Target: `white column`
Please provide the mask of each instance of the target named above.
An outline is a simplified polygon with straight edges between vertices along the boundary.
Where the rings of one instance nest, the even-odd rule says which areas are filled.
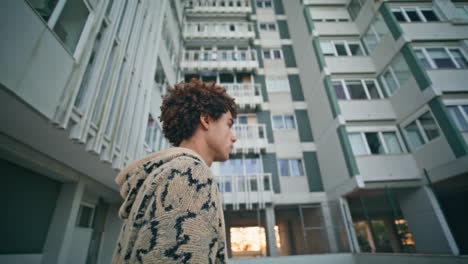
[[[274,257],[279,256],[279,253],[276,244],[275,229],[274,231],[275,223],[275,216],[274,207],[271,205],[267,205],[265,209],[265,216],[266,222],[265,224],[267,244],[268,252],[270,257]]]
[[[43,253],[42,263],[45,264],[66,263],[71,248],[73,233],[81,200],[84,192],[85,184],[82,181],[74,183],[65,183],[62,185],[55,209],[44,246]]]
[[[335,231],[332,220],[329,205],[328,203],[323,203],[321,204],[321,208],[323,219],[323,225],[325,229],[327,235],[329,247],[331,253],[336,253],[338,252],[338,248],[337,244]]]

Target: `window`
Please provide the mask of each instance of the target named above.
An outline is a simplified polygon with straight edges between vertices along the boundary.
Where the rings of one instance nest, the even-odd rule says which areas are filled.
[[[422,65],[427,69],[447,69],[456,68],[463,69],[468,68],[468,63],[466,57],[460,48],[456,47],[427,47],[425,48],[415,48],[415,52]]]
[[[277,129],[275,130],[282,129],[296,129],[294,117],[293,115],[274,115],[272,116],[273,122],[273,129]]]
[[[94,216],[94,212],[95,208],[93,206],[89,205],[81,204],[79,210],[77,217],[76,226],[79,227],[86,228],[90,228],[92,227],[92,223]]]
[[[389,95],[394,94],[412,75],[410,70],[404,58],[401,54],[398,54],[392,61],[388,67],[384,70],[380,77],[381,82]]]
[[[262,163],[260,158],[258,157],[247,156],[243,156],[238,158],[232,158],[220,163],[219,166],[221,175],[231,175],[254,174],[262,172]]]
[[[277,23],[259,23],[260,32],[261,31],[277,31],[276,24]]]
[[[448,105],[447,107],[448,111],[450,114],[456,125],[460,131],[468,131],[468,104],[464,105]]]
[[[256,2],[256,6],[259,8],[271,8],[273,7],[272,0],[257,0]]]
[[[68,0],[65,4],[61,13],[56,23],[53,28],[54,31],[57,35],[64,43],[69,49],[73,53],[77,45],[89,15],[89,10],[85,3],[81,0]]]
[[[263,50],[263,55],[264,59],[281,59],[282,57],[282,51],[279,49],[265,49],[267,50]]]
[[[315,19],[311,19],[315,22],[348,22],[350,21],[349,18],[313,18]]]
[[[382,131],[374,132],[349,132],[348,134],[353,151],[354,155],[366,155],[389,154],[399,154],[404,152],[402,147],[402,143],[401,139],[399,135],[396,131]]]
[[[434,10],[430,7],[400,7],[396,8],[392,8],[391,10],[398,22],[429,22],[440,21]]]
[[[414,121],[407,125],[404,129],[406,133],[409,142],[413,149],[417,148],[431,141],[439,136],[439,130],[435,121],[431,113],[432,112],[426,112]]]
[[[361,44],[359,40],[354,41],[350,40],[345,40],[341,41],[321,41],[321,47],[323,52],[325,56],[361,56],[366,55],[363,49]]]
[[[338,99],[348,100],[363,99],[369,100],[374,99],[379,99],[383,98],[380,88],[377,83],[375,79],[364,79],[362,80],[333,80],[332,82]]]
[[[353,20],[356,19],[356,18],[360,12],[360,11],[362,7],[365,3],[365,0],[351,0],[348,6],[348,11]]]
[[[367,48],[367,52],[370,53],[374,50],[383,37],[390,32],[388,28],[381,15],[382,14],[377,14],[375,18],[374,18],[366,32],[364,34],[362,39],[366,48]]]
[[[464,20],[468,20],[468,6],[457,6],[456,9],[457,14],[457,18]]]
[[[286,91],[290,91],[290,89],[289,82],[287,78],[281,78],[267,77],[266,80],[266,86],[267,90],[273,92]]]
[[[278,161],[278,165],[280,173],[280,176],[304,176],[304,171],[301,159],[279,159]]]

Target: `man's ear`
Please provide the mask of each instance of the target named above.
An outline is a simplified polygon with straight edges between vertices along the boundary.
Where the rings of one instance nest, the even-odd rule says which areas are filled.
[[[203,129],[207,130],[209,126],[211,123],[211,118],[207,115],[200,115],[200,124]]]

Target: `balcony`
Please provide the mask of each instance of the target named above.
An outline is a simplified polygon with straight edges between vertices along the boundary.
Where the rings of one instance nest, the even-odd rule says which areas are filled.
[[[237,139],[237,141],[234,145],[233,153],[250,153],[248,152],[260,153],[261,150],[265,150],[268,144],[268,141],[266,131],[266,124],[238,124],[233,126],[233,132]]]
[[[360,174],[365,182],[386,181],[411,180],[420,179],[420,172],[415,159],[411,154],[396,154],[392,155],[370,155],[356,156],[356,159]]]
[[[246,84],[242,83],[238,84],[230,83],[221,83],[220,85],[226,88],[228,94],[236,99],[236,103],[240,109],[256,109],[256,107],[261,105],[263,101],[260,85],[258,84]]]
[[[190,23],[186,23],[184,28],[183,35],[185,39],[193,40],[214,39],[224,39],[228,40],[233,39],[246,40],[250,40],[255,38],[255,34],[254,27],[253,23],[243,22],[217,23],[195,22]]]
[[[246,15],[252,13],[252,9],[250,5],[250,1],[248,0],[239,1],[217,0],[208,1],[202,0],[196,0],[194,1],[187,1],[186,10],[187,14],[195,14],[199,13],[210,14],[217,14],[221,13],[226,14],[237,14]]]
[[[240,209],[240,204],[245,204],[246,209],[252,209],[255,202],[261,208],[265,208],[265,203],[271,203],[273,199],[273,192],[271,178],[271,173],[252,173],[254,174],[231,175],[222,175],[217,177],[219,190],[222,192],[222,199],[224,207],[230,203],[235,211]]]
[[[196,51],[185,51],[183,59],[181,63],[181,69],[185,71],[252,71],[256,72],[260,66],[257,58],[257,54],[255,50],[231,50],[209,51],[194,50]]]

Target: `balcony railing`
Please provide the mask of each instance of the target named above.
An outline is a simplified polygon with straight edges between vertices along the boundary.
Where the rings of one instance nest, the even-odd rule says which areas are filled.
[[[242,110],[248,107],[255,110],[255,107],[261,105],[263,101],[262,93],[261,92],[261,88],[259,84],[242,84],[224,83],[219,84],[225,88],[226,88],[228,94],[236,99],[236,103]]]
[[[202,12],[203,13],[243,13],[247,14],[252,12],[252,9],[250,5],[250,0],[241,0],[237,1],[229,0],[213,0],[209,1],[203,0],[195,0],[191,1],[186,1],[187,12],[190,13]]]
[[[230,39],[236,38],[237,39],[251,39],[255,38],[255,34],[254,27],[253,23],[243,22],[227,22],[219,23],[194,22],[190,23],[186,23],[184,29],[184,38],[193,39],[197,39],[212,38],[221,39],[225,38]]]
[[[231,204],[234,210],[240,210],[240,204],[245,204],[246,209],[252,209],[255,202],[260,208],[264,208],[266,203],[272,202],[273,192],[271,178],[271,173],[255,173],[253,174],[231,175],[222,175],[217,177],[219,190],[222,192],[223,205],[225,206]]]
[[[224,70],[228,70],[230,71],[234,70],[243,71],[256,71],[259,67],[259,63],[257,58],[257,54],[255,50],[226,50],[212,51],[192,50],[190,51],[185,51],[183,59],[181,63],[181,68],[184,70],[217,70],[215,71]]]
[[[233,153],[237,153],[239,152],[244,153],[248,153],[252,151],[256,153],[260,153],[260,151],[266,149],[268,143],[266,131],[266,124],[238,124],[233,126],[232,130],[237,139],[237,141],[234,145]]]

